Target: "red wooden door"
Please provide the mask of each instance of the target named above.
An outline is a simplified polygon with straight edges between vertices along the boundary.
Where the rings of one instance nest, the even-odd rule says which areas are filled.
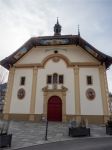
[[[48,110],[47,117],[48,121],[62,121],[62,103],[61,99],[57,96],[52,96],[48,101]]]

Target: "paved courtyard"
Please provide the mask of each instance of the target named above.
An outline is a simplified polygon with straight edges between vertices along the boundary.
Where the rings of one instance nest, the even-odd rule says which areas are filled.
[[[11,148],[3,148],[3,150],[6,149],[15,149],[19,148],[24,147],[41,144],[46,143],[54,142],[58,141],[71,140],[75,138],[73,138],[68,136],[68,125],[67,123],[63,123],[49,122],[48,125],[48,139],[49,140],[45,141],[45,132],[46,126],[45,122],[38,123],[24,122],[23,121],[19,122],[15,121],[11,121],[10,124],[9,132],[13,134],[12,140],[12,144]],[[89,125],[89,126],[91,129],[91,136],[89,137],[82,137],[85,138],[92,138],[105,137],[109,137],[109,135],[106,135],[105,132],[105,126],[103,125]]]

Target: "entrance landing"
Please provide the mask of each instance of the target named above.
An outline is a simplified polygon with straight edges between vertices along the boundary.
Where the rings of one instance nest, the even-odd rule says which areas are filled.
[[[73,138],[68,136],[68,123],[53,122],[49,122],[48,127],[48,141],[45,141],[45,123],[43,122],[39,123],[23,122],[24,121],[19,122],[15,121],[11,121],[10,124],[9,133],[11,132],[13,134],[12,141],[12,145],[11,150],[23,147],[26,147],[34,145],[59,141],[70,140],[75,139]],[[109,137],[109,135],[106,135],[105,132],[105,127],[101,125],[92,125],[88,126],[91,128],[91,136],[89,137],[83,137],[86,138],[90,138],[105,137]]]

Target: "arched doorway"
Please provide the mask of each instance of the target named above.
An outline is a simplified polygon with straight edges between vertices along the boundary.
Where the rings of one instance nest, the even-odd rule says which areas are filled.
[[[60,98],[61,97],[55,96],[53,96],[49,98],[48,102],[47,117],[48,121],[62,121],[62,102]]]

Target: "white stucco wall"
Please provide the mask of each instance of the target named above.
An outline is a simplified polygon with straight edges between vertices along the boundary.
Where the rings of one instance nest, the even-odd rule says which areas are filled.
[[[40,69],[38,70],[37,87],[36,102],[35,109],[35,113],[38,114],[42,114],[43,112],[43,98],[44,100],[43,95],[42,88],[46,86],[46,78],[48,74],[58,73],[59,74],[63,74],[64,76],[64,86],[68,88],[67,94],[66,97],[66,113],[69,114],[74,114],[75,112],[75,106],[74,89],[74,73],[72,68],[67,68],[67,67],[64,61],[62,60],[60,60],[60,61],[56,63],[51,60],[49,60],[45,66],[45,68],[44,69]]]
[[[33,72],[32,69],[28,69],[22,68],[24,69],[17,69],[15,70],[14,83],[12,93],[11,103],[10,112],[11,113],[27,114],[29,114],[30,107],[30,103],[32,88],[32,76]],[[18,89],[21,89],[19,88],[24,88],[26,92],[25,96],[22,100],[18,99],[17,94]],[[26,77],[26,81],[24,86],[20,86],[20,79],[23,75],[24,76]]]
[[[43,107],[44,101],[42,88],[46,86],[46,79],[47,75],[55,73],[62,74],[64,75],[64,86],[68,88],[68,90],[66,94],[66,114],[74,115],[75,113],[75,100],[74,73],[73,68],[68,68],[64,60],[60,59],[60,61],[56,63],[51,60],[53,59],[49,59],[44,68],[38,68],[37,80],[36,99],[35,110],[35,114],[43,114]],[[79,68],[80,91],[80,95],[81,113],[83,115],[103,115],[102,105],[102,101],[100,84],[99,75],[99,71],[97,67],[90,68],[84,67],[80,67],[82,68]],[[54,46],[46,47],[48,46],[38,47],[34,48],[27,53],[22,59],[17,62],[17,64],[25,64],[40,63],[49,55],[54,54],[54,50],[58,50],[59,54],[63,54],[65,56],[72,62],[91,62],[98,63],[98,61],[84,50],[81,47],[73,45],[72,46],[68,45],[70,46]],[[11,103],[10,113],[14,113],[29,114],[32,88],[32,83],[33,69],[24,68],[22,69],[18,68],[15,72],[13,90],[12,94]],[[96,95],[95,99],[91,101],[87,99],[85,93],[88,88],[92,88],[96,91]],[[20,100],[17,97],[17,92],[19,88],[21,88],[22,87],[26,90],[26,95],[24,99]],[[86,80],[86,76],[90,74],[93,78],[93,85],[89,86],[87,85]],[[26,78],[26,82],[25,86],[20,86],[20,80],[21,76],[25,76]]]
[[[44,46],[33,48],[25,55],[24,55],[22,59],[17,62],[17,64],[26,64],[37,63],[41,63],[44,59],[47,56],[51,54],[54,54],[54,51],[57,50],[58,50],[59,54],[63,54],[65,56],[72,62],[98,62],[98,61],[83,49],[79,46],[71,45],[72,46],[68,45],[64,45],[66,46]]]
[[[80,94],[81,110],[81,114],[84,115],[103,115],[102,104],[101,90],[99,76],[99,72],[98,68],[87,68],[83,67],[85,68],[80,68]],[[88,100],[85,93],[88,88],[93,88],[95,90],[96,96],[94,100]],[[89,86],[91,85],[87,85],[86,78],[87,75],[91,75],[93,79],[93,85]]]

